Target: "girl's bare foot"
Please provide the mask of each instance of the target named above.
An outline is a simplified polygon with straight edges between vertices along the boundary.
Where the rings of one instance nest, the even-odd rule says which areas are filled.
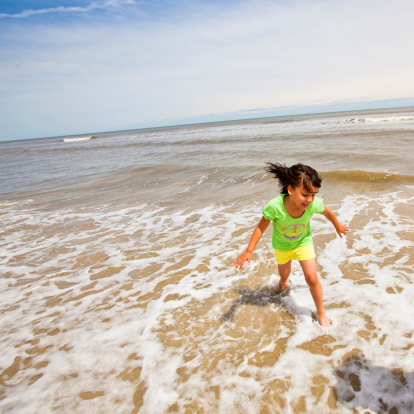
[[[320,317],[318,315],[318,319],[319,323],[322,327],[330,327],[331,325],[331,321],[325,316],[327,315],[324,315]]]
[[[281,279],[280,277],[279,283],[279,287],[282,291],[283,290],[287,287],[288,283],[287,279],[286,281],[283,281],[282,277]]]

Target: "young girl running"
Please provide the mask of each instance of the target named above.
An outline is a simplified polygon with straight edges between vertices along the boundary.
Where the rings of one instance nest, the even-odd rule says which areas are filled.
[[[321,185],[322,180],[315,169],[302,164],[297,164],[290,167],[276,163],[268,163],[266,171],[272,174],[278,179],[281,190],[281,194],[266,205],[262,213],[262,217],[255,229],[245,252],[237,258],[234,265],[236,269],[241,270],[246,261],[250,264],[251,258],[256,245],[271,221],[273,222],[272,246],[274,250],[280,278],[279,286],[282,290],[286,288],[291,271],[291,261],[297,259],[300,263],[307,283],[316,306],[318,319],[321,326],[330,327],[330,322],[324,313],[322,288],[317,275],[315,254],[310,227],[310,219],[314,213],[319,213],[325,216],[334,226],[340,238],[349,230],[348,226],[340,223],[334,214],[316,195]]]

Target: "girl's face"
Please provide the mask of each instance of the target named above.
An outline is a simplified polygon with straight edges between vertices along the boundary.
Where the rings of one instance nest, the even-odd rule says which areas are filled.
[[[301,182],[300,186],[293,188],[289,185],[288,190],[289,196],[294,204],[300,211],[304,212],[311,203],[313,202],[318,190],[316,187],[312,186],[311,191],[306,190]]]

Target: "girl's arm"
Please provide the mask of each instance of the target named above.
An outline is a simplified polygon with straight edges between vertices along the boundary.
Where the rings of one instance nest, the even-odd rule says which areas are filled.
[[[325,216],[334,226],[339,236],[342,238],[342,234],[345,234],[348,230],[349,232],[349,228],[347,225],[339,223],[339,222],[335,215],[329,208],[325,207],[324,211],[321,214]]]
[[[251,260],[252,254],[257,244],[271,221],[262,217],[260,222],[256,227],[253,233],[247,248],[245,252],[237,258],[234,264],[234,268],[241,270],[247,259],[249,265]]]

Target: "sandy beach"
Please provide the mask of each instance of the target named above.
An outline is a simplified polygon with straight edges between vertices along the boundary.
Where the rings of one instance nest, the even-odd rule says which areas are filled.
[[[412,170],[414,114],[409,110],[304,116],[106,134],[90,140],[62,141],[64,137],[25,144],[0,143],[2,184],[0,202],[0,324],[1,328],[0,359],[0,411],[6,413],[254,413],[343,413],[366,412],[411,413],[414,408],[414,332],[413,281],[414,247],[413,224],[414,176]],[[276,183],[263,170],[266,161],[303,162],[316,167],[324,179],[319,196],[352,231],[340,240],[330,223],[318,214],[311,221],[326,311],[334,326],[322,329],[315,321],[313,301],[298,263],[294,263],[289,289],[283,294],[276,289],[279,280],[271,246],[271,230],[265,233],[249,266],[240,273],[233,269],[233,261],[245,247],[267,201],[278,194]]]

